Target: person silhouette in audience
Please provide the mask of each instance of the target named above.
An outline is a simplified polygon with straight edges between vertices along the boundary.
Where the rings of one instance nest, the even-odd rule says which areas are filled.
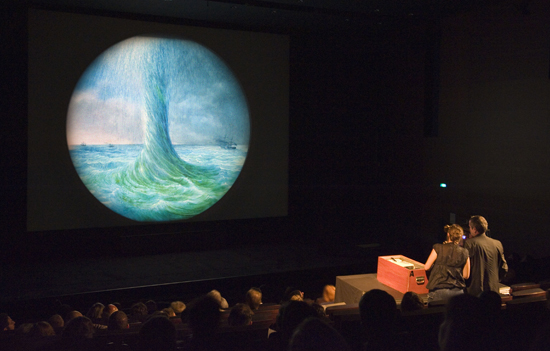
[[[173,323],[165,316],[156,316],[147,320],[141,327],[138,334],[137,351],[172,351],[176,349],[176,329]]]
[[[396,335],[396,328],[395,324],[398,311],[395,299],[388,292],[378,289],[372,289],[363,295],[359,303],[359,308],[361,323],[365,338],[365,350],[371,351],[384,350],[396,350],[400,348]]]
[[[439,345],[441,351],[448,351],[471,350],[477,351],[498,350],[499,343],[495,338],[495,332],[494,325],[490,323],[490,319],[487,314],[487,310],[482,301],[477,297],[467,294],[462,294],[450,298],[446,306],[445,318],[439,329]]]
[[[458,245],[464,233],[462,227],[456,224],[451,224],[444,227],[446,234],[446,241],[442,244],[434,244],[431,252],[425,264],[425,269],[430,271],[429,281],[426,287],[429,291],[428,296],[428,305],[433,301],[446,301],[451,297],[458,294],[463,294],[466,287],[465,279],[468,279],[470,275],[470,260],[468,252],[469,251]]]
[[[232,307],[228,317],[228,324],[231,326],[246,326],[252,324],[252,318],[254,314],[250,307],[244,303],[238,303]]]
[[[262,292],[259,288],[253,287],[252,286],[247,292],[245,296],[245,301],[252,311],[258,310],[259,308],[262,304]]]
[[[401,311],[414,311],[424,309],[425,307],[424,303],[418,294],[414,292],[410,291],[407,291],[403,296],[400,307]]]
[[[186,309],[186,304],[181,301],[174,301],[172,302],[171,302],[170,306],[174,312],[175,313],[176,317],[180,318],[183,311]]]
[[[40,338],[44,337],[55,336],[56,334],[54,329],[51,325],[51,324],[45,321],[42,321],[35,323],[31,329],[29,331],[29,336],[33,338]]]
[[[109,304],[104,307],[104,308],[102,312],[101,322],[100,323],[102,327],[101,329],[106,329],[109,324],[109,319],[112,314],[117,311],[118,311],[118,308],[113,304]]]
[[[0,316],[0,331],[11,331],[15,330],[15,323],[8,314],[4,313],[1,313]]]
[[[61,331],[64,325],[64,320],[62,316],[58,314],[54,314],[48,319],[48,323],[53,327],[57,334],[57,331]]]
[[[76,310],[75,310],[68,312],[66,316],[64,321],[64,325],[65,325],[71,320],[77,317],[79,317],[83,316],[82,313]]]
[[[145,304],[147,308],[147,314],[150,315],[151,315],[157,311],[157,302],[151,299],[145,302]]]
[[[108,324],[108,328],[106,328],[110,331],[117,330],[124,330],[129,328],[129,323],[127,314],[123,311],[114,311],[109,317]]]
[[[291,287],[287,287],[283,296],[281,303],[282,304],[289,301],[303,301],[304,299],[304,292],[298,289]]]
[[[28,334],[28,342],[26,346],[31,350],[38,350],[45,347],[56,341],[55,337],[56,335],[54,328],[46,321],[42,321],[34,323]]]
[[[99,329],[97,330],[105,329],[107,328],[105,324],[104,325],[102,317],[103,315],[103,311],[105,307],[102,303],[98,302],[95,302],[90,308],[86,314],[86,318],[87,317],[92,321],[94,328]]]
[[[335,301],[335,286],[330,284],[324,286],[322,296],[316,299],[316,302],[320,304],[323,303],[330,303]]]
[[[171,307],[165,307],[167,308],[163,308],[160,312],[166,315],[168,318],[172,318],[176,317],[176,313],[174,311]]]
[[[318,318],[309,317],[299,324],[292,336],[290,341],[288,351],[350,351],[350,347],[344,338],[332,327],[324,321]]]
[[[98,347],[93,342],[93,338],[95,329],[91,320],[87,317],[83,316],[79,316],[72,319],[65,324],[60,338],[39,349],[42,351],[94,351]]]
[[[217,290],[211,290],[207,295],[211,297],[217,301],[220,309],[228,309],[229,307],[228,303],[225,298],[222,297],[221,293]]]
[[[131,306],[131,314],[129,318],[130,323],[140,323],[145,321],[148,315],[148,310],[146,305],[145,304],[141,302],[137,302]]]
[[[282,304],[279,310],[279,313],[277,317],[277,331],[270,334],[268,341],[269,351],[284,351],[288,350],[290,340],[295,330],[301,322],[310,317],[319,318],[318,312],[309,304],[307,302],[298,300],[291,300]]]
[[[221,316],[219,300],[215,298],[212,294],[207,294],[193,300],[188,307],[188,322],[190,329],[191,327],[192,334],[185,344],[185,349],[188,350],[198,351],[207,350],[215,350],[220,347],[216,343],[215,336],[219,328],[220,320]]]

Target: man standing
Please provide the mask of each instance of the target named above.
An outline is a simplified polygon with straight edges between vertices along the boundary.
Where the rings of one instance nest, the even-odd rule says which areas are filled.
[[[508,271],[508,267],[503,252],[503,247],[500,241],[488,237],[486,233],[488,230],[488,222],[483,216],[471,216],[469,223],[470,231],[470,238],[465,241],[464,247],[468,250],[471,263],[470,285],[467,289],[468,293],[477,297],[482,291],[492,291],[499,292],[499,283]]]

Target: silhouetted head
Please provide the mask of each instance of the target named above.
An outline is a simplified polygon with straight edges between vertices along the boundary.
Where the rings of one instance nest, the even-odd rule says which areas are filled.
[[[211,336],[217,331],[220,321],[220,308],[219,301],[209,295],[205,295],[196,299],[189,304],[188,311],[189,326],[190,326],[193,332],[193,336]]]
[[[94,331],[93,323],[89,318],[84,316],[79,316],[81,317],[76,317],[72,319],[66,323],[62,333],[62,337],[64,338],[85,339],[89,339],[93,337]]]
[[[129,325],[128,318],[125,312],[121,311],[115,311],[110,315],[108,323],[108,330],[121,330],[128,329]]]
[[[252,319],[253,313],[251,309],[247,304],[241,303],[237,303],[231,310],[228,319],[228,324],[231,326],[244,326],[252,324]]]
[[[335,329],[319,318],[307,318],[297,327],[291,338],[289,345],[289,351],[349,351],[350,347],[345,340]]]
[[[411,311],[423,309],[425,307],[423,302],[419,295],[414,292],[409,291],[404,294],[401,303],[400,307],[402,311]]]
[[[140,329],[138,336],[138,351],[154,351],[159,350],[168,351],[175,350],[176,346],[176,329],[173,323],[165,316],[155,316],[145,322]]]
[[[388,292],[378,289],[372,289],[364,294],[361,299],[359,305],[361,322],[365,331],[367,339],[370,339],[380,337],[384,337],[391,333],[395,328],[394,323],[396,319],[397,309],[397,305],[395,300]]]

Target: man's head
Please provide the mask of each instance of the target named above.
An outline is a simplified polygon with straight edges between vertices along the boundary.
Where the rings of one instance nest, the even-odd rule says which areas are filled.
[[[111,304],[109,304],[103,308],[102,317],[104,320],[108,320],[111,315],[115,312],[119,310],[118,309],[115,305]]]
[[[262,293],[260,289],[258,288],[253,287],[247,291],[245,298],[245,300],[248,306],[253,310],[257,310],[262,303]]]
[[[82,315],[82,313],[78,311],[74,310],[69,312],[68,312],[65,318],[65,324],[71,320],[77,317],[81,317]]]
[[[182,312],[186,309],[186,305],[181,301],[175,301],[171,302],[170,306],[176,315],[176,316],[180,316]]]
[[[222,297],[221,293],[217,290],[211,290],[207,295],[214,299],[218,302],[220,308],[223,309],[227,309],[229,306],[225,298]]]
[[[487,221],[484,217],[477,215],[470,217],[469,224],[471,237],[474,237],[478,235],[483,234],[488,230],[488,223]]]
[[[247,304],[242,303],[238,303],[232,308],[228,318],[228,324],[231,326],[244,326],[252,324],[252,319],[253,313],[251,309]]]
[[[372,289],[364,294],[360,300],[359,307],[361,321],[368,340],[377,337],[383,337],[389,335],[395,327],[393,324],[397,316],[397,305],[395,300],[388,292],[378,289]]]
[[[115,311],[110,315],[108,323],[108,329],[111,330],[121,330],[128,329],[129,325],[128,318],[125,312],[121,311]]]

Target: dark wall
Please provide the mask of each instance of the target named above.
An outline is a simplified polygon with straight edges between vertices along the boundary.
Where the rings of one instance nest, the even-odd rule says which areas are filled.
[[[550,4],[546,1],[534,0],[523,9],[503,4],[476,10],[463,15],[449,18],[442,23],[440,114],[439,138],[428,139],[425,145],[426,163],[425,179],[434,183],[445,180],[449,188],[426,194],[427,206],[424,214],[426,231],[441,231],[441,222],[448,221],[451,213],[455,213],[459,224],[467,224],[469,216],[478,214],[486,217],[493,236],[503,242],[505,252],[542,258],[550,255],[550,237],[545,233],[550,225],[550,112],[549,47],[550,29]]]

